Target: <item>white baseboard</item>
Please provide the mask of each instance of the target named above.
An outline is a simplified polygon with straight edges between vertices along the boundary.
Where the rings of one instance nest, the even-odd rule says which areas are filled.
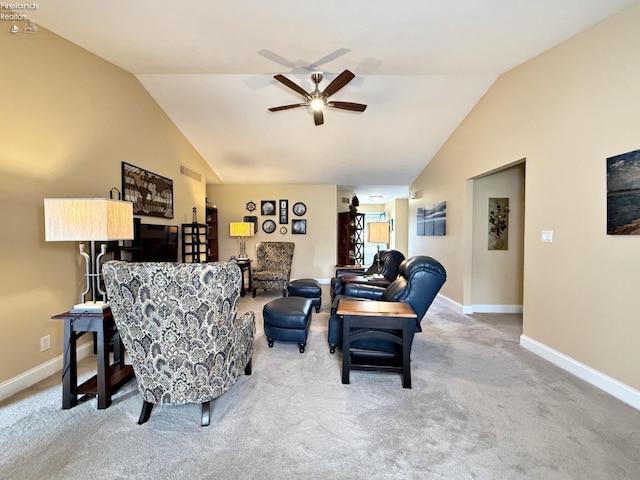
[[[519,314],[523,312],[523,305],[472,305],[472,313],[514,313]]]
[[[472,313],[473,312],[466,311],[466,307],[463,307],[463,305],[439,293],[437,296],[437,298],[445,303],[457,313],[466,314]]]
[[[446,303],[458,313],[469,315],[476,313],[523,313],[523,305],[463,305],[441,294],[438,294],[438,298]]]
[[[17,393],[62,370],[63,366],[63,356],[61,355],[53,359],[38,366],[0,384],[0,400],[3,400]],[[79,360],[93,354],[93,343],[89,342],[82,345],[77,348],[77,359]]]
[[[559,367],[609,394],[636,409],[640,410],[640,391],[618,381],[594,369],[525,335],[521,335],[520,340],[520,345],[524,348]]]

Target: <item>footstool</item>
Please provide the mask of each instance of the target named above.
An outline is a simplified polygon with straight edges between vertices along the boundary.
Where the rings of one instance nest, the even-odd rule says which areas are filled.
[[[314,279],[299,279],[292,281],[288,284],[287,291],[289,296],[294,296],[308,298],[312,299],[312,305],[315,306],[316,313],[319,313],[321,305],[321,288],[318,282]]]
[[[293,296],[275,299],[264,305],[263,309],[264,331],[267,337],[269,347],[273,347],[274,340],[285,342],[289,342],[298,343],[299,347],[300,353],[304,353],[306,345],[308,333],[310,326],[312,300],[297,296]]]

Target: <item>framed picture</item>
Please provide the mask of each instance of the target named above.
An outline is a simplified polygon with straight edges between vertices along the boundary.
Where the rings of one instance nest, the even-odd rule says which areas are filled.
[[[288,200],[281,200],[283,199],[279,200],[279,223],[282,224],[288,224]]]
[[[608,158],[606,162],[607,182],[607,235],[640,235],[640,178],[640,149]]]
[[[488,198],[488,249],[491,250],[508,250],[508,236],[509,206],[509,198]]]
[[[417,215],[416,234],[419,236],[444,236],[446,233],[446,200],[428,208],[417,208]]]
[[[261,201],[261,213],[263,216],[267,216],[276,215],[276,204],[275,200],[269,200],[265,201]]]
[[[292,211],[293,209],[293,213],[297,216],[301,216],[305,215],[306,211],[307,208],[305,204],[301,202],[296,202],[293,206]]]
[[[306,220],[302,219],[294,219],[296,220],[292,220],[292,234],[306,234],[307,232],[307,227]]]
[[[138,215],[143,215],[166,218],[170,219],[174,218],[173,202],[173,181],[165,177],[153,173],[122,161],[122,182],[123,200],[133,202],[133,214]]]
[[[270,234],[274,232],[276,228],[276,223],[272,220],[265,220],[262,225],[262,230],[266,233]]]

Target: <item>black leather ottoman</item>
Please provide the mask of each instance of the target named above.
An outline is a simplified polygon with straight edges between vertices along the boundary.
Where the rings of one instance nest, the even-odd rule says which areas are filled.
[[[312,300],[297,296],[274,299],[263,306],[264,333],[267,337],[269,347],[273,347],[274,340],[285,342],[289,342],[298,343],[299,347],[300,353],[304,353],[306,345],[308,333],[310,326]]]
[[[321,288],[318,282],[314,279],[298,279],[290,282],[287,288],[288,294],[290,296],[302,297],[312,299],[312,304],[315,308],[317,313],[319,313],[321,305]]]

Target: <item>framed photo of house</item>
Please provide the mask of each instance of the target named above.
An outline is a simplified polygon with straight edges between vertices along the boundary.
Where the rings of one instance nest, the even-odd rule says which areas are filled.
[[[304,219],[294,219],[296,220],[292,220],[292,234],[306,234],[307,232],[307,221]]]
[[[123,200],[133,202],[133,215],[144,215],[171,219],[174,218],[173,201],[173,180],[148,171],[122,161],[122,182]]]
[[[279,199],[279,224],[288,224],[288,200],[284,199],[285,200],[281,199],[280,201]]]

